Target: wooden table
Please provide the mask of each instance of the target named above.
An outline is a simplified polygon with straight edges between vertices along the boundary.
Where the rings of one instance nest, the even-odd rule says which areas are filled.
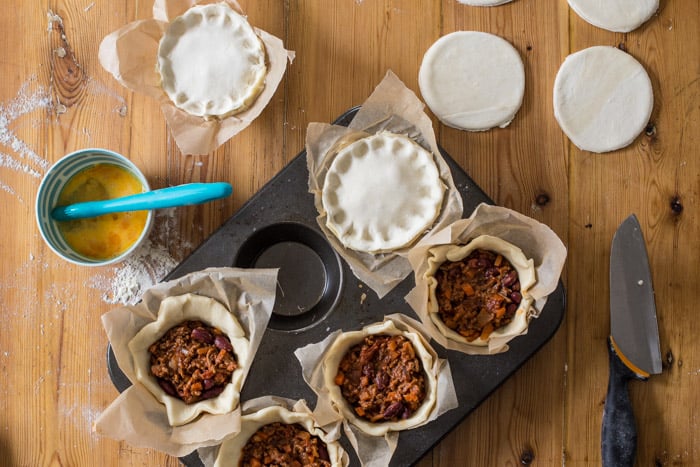
[[[190,253],[303,148],[309,122],[327,122],[365,100],[390,68],[418,94],[417,75],[423,54],[439,36],[457,30],[487,31],[504,37],[516,47],[524,61],[527,81],[524,104],[509,128],[477,133],[458,131],[434,122],[439,142],[495,201],[550,225],[569,248],[564,278],[569,300],[564,322],[553,339],[420,462],[421,467],[461,465],[594,465],[600,462],[600,428],[608,375],[606,339],[609,332],[608,260],[611,235],[624,217],[636,212],[646,237],[654,277],[664,372],[645,383],[633,382],[630,390],[639,425],[638,465],[700,465],[700,325],[697,317],[700,177],[700,1],[661,0],[660,10],[646,25],[628,34],[608,32],[585,23],[561,0],[519,0],[494,8],[467,7],[452,0],[381,1],[377,0],[241,0],[251,23],[283,39],[297,56],[269,105],[252,125],[213,153],[203,156],[182,155],[175,145],[156,101],[123,88],[97,62],[98,45],[105,35],[134,20],[151,17],[151,1],[53,0],[0,2],[2,50],[0,90],[0,249],[2,253],[0,296],[0,465],[178,465],[177,459],[98,436],[90,429],[98,414],[118,395],[107,373],[101,315],[118,305],[110,294],[125,275],[142,273],[123,266],[92,268],[74,266],[62,261],[45,246],[35,225],[33,204],[39,183],[48,166],[68,152],[85,147],[105,147],[129,156],[145,173],[154,188],[198,181],[231,181],[236,194],[223,201],[161,213],[151,241],[163,258],[151,272],[157,276]],[[596,44],[623,47],[648,69],[656,101],[648,129],[628,148],[603,155],[580,151],[563,135],[552,114],[552,85],[559,66],[568,54]]]

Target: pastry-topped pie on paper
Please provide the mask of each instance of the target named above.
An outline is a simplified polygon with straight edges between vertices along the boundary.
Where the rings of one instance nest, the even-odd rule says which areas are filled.
[[[263,90],[267,72],[265,47],[247,20],[224,3],[194,6],[171,22],[160,42],[158,53],[158,68],[162,81],[162,88],[175,105],[189,114],[209,118],[224,118],[247,109]]]
[[[327,214],[326,226],[345,247],[362,252],[377,253],[395,250],[409,245],[432,225],[439,215],[446,187],[443,182],[432,154],[404,135],[382,132],[356,141],[340,149],[331,163],[324,180],[322,192],[322,205]]]
[[[156,320],[146,325],[133,337],[128,346],[133,359],[136,377],[166,408],[169,423],[173,426],[180,426],[193,420],[202,413],[220,414],[231,412],[238,404],[244,375],[249,363],[249,342],[242,327],[232,313],[222,304],[213,298],[192,294],[166,297],[162,302]],[[219,329],[228,339],[235,354],[238,368],[234,371],[229,382],[218,396],[190,404],[187,404],[178,398],[168,395],[152,374],[149,347],[158,340],[172,328],[189,320],[199,320],[212,327]]]

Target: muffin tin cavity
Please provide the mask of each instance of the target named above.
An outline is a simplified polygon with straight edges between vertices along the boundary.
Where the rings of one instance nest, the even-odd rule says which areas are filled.
[[[342,269],[339,257],[326,240],[319,232],[299,223],[291,222],[285,222],[269,225],[253,233],[241,246],[233,266],[245,268],[279,268],[277,290],[273,312],[269,325],[270,328],[283,331],[297,331],[312,326],[320,321],[334,309],[341,291],[342,277]]]

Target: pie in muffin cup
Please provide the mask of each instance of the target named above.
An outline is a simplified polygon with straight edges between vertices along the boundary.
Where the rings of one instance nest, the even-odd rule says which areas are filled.
[[[184,456],[201,447],[216,445],[240,430],[240,406],[239,395],[272,313],[277,287],[277,269],[247,269],[224,267],[193,272],[176,279],[156,284],[145,292],[140,303],[117,308],[104,314],[102,320],[117,367],[130,384],[104,409],[95,422],[93,430],[106,437],[126,442],[134,447],[150,448],[178,457]],[[220,304],[219,312],[231,314],[237,323],[216,324],[204,318],[203,323],[214,324],[231,337],[231,346],[235,345],[237,357],[243,362],[239,370],[234,371],[231,382],[217,400],[211,399],[202,401],[218,407],[220,413],[211,413],[205,410],[186,408],[186,412],[194,410],[200,412],[189,421],[181,424],[171,424],[167,406],[158,397],[181,402],[169,396],[156,395],[161,388],[144,368],[144,355],[135,357],[128,345],[142,329],[157,322],[163,303],[173,306],[191,295],[202,298],[209,308],[213,304]],[[184,414],[178,410],[179,403],[174,403],[175,416]],[[178,307],[175,314],[189,314]],[[161,327],[166,330],[173,326],[165,324]],[[138,378],[139,372],[147,377]],[[242,330],[244,335],[236,336]]]
[[[510,340],[526,333],[532,320],[538,317],[546,305],[548,296],[558,287],[567,252],[565,246],[554,231],[546,225],[510,209],[483,203],[478,205],[469,218],[457,220],[443,229],[430,233],[410,252],[409,257],[414,273],[415,286],[405,297],[408,304],[413,308],[429,335],[445,348],[469,354],[494,354],[507,351]],[[438,314],[435,272],[446,261],[461,260],[477,249],[491,251],[502,256],[509,261],[517,272],[521,285],[522,298],[512,322],[490,333],[488,337],[469,340],[446,326]]]
[[[294,400],[273,396],[264,396],[246,401],[242,405],[241,432],[223,441],[218,448],[205,448],[199,451],[200,456],[205,463],[215,467],[238,466],[242,456],[243,449],[251,437],[260,428],[272,423],[293,424],[298,424],[312,436],[316,437],[324,443],[331,467],[344,467],[349,465],[349,456],[339,443],[340,431],[336,428],[327,431],[319,426],[305,400]],[[213,458],[213,463],[208,461]]]
[[[245,336],[245,332],[233,314],[220,303],[212,298],[189,293],[165,298],[161,303],[157,319],[143,327],[131,340],[128,345],[135,365],[136,377],[166,408],[168,419],[171,425],[176,426],[188,423],[204,412],[212,414],[224,414],[232,411],[238,404],[244,376],[249,365],[249,341]],[[188,404],[166,393],[156,380],[151,371],[151,355],[148,348],[173,327],[187,320],[197,320],[222,331],[231,343],[236,360],[237,367],[221,394],[215,397]]]
[[[362,465],[389,465],[401,433],[427,424],[459,405],[448,360],[439,358],[429,342],[425,328],[421,323],[401,313],[386,315],[383,321],[370,324],[360,329],[347,331],[337,330],[320,342],[309,344],[296,350],[295,355],[301,364],[303,378],[317,396],[314,416],[321,426],[329,426],[340,422]],[[335,380],[339,363],[349,348],[360,342],[368,335],[404,336],[410,341],[422,365],[426,383],[426,397],[418,410],[405,420],[372,423],[357,416],[344,398]]]

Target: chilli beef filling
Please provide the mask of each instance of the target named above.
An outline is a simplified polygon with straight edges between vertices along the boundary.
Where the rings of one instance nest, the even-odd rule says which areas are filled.
[[[343,396],[358,416],[371,422],[398,421],[410,417],[422,404],[426,396],[426,380],[421,363],[410,340],[401,335],[367,335],[362,342],[349,349],[340,362],[335,382],[340,388]]]
[[[279,422],[274,422],[261,427],[251,436],[243,448],[239,467],[259,467],[264,465],[330,467],[331,465],[326,445],[319,437],[312,435],[299,424],[287,424]]]
[[[434,274],[437,282],[436,294],[440,317],[447,327],[455,331],[471,342],[477,338],[486,339],[493,331],[510,323],[522,299],[518,274],[509,261],[499,254],[488,250],[477,249],[460,261],[445,261]]]
[[[171,328],[157,341],[149,347],[151,372],[156,378],[161,388],[169,395],[180,399],[187,404],[193,403],[218,396],[231,380],[233,372],[239,367],[230,340],[218,329],[196,320],[189,320]]]

